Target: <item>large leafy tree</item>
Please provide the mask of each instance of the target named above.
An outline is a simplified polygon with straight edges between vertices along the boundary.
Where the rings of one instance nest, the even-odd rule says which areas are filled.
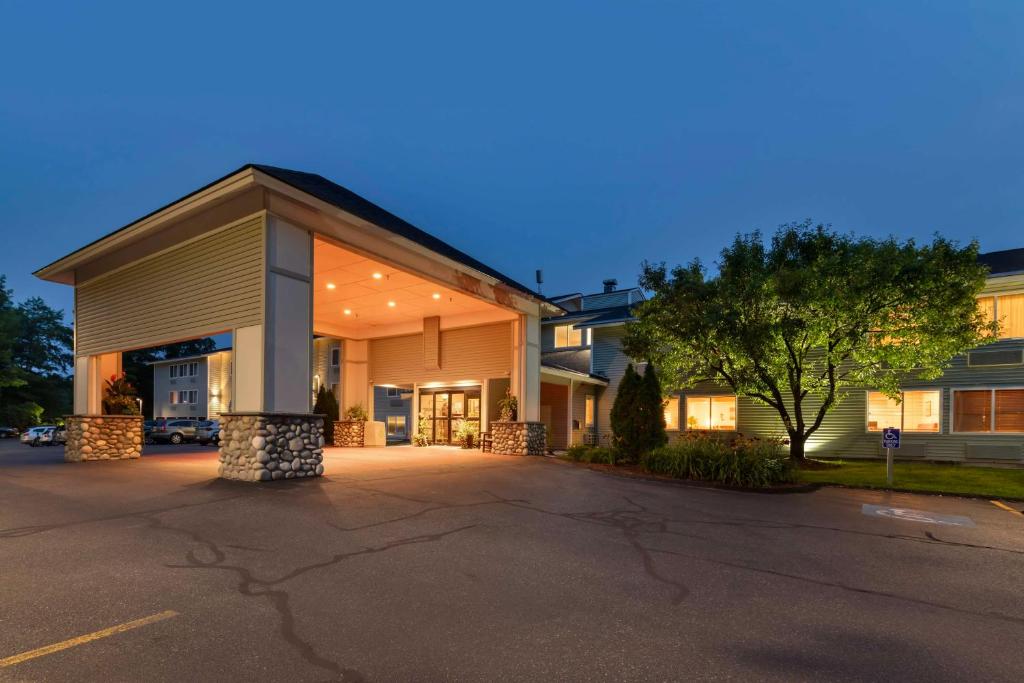
[[[32,297],[15,306],[12,293],[6,286],[5,276],[0,276],[0,422],[21,427],[37,424],[42,420],[55,421],[71,411],[71,381],[69,375],[71,363],[72,330],[63,318],[63,312],[50,307],[40,298]]]
[[[844,386],[873,387],[898,400],[901,383],[909,377],[937,379],[953,356],[978,345],[996,330],[978,309],[976,297],[985,283],[986,269],[977,262],[977,243],[963,247],[937,236],[930,244],[857,238],[808,221],[782,226],[767,244],[760,233],[737,236],[732,244],[722,251],[718,274],[709,277],[699,260],[667,271],[665,265],[644,264],[640,284],[654,294],[637,308],[637,321],[628,327],[625,349],[633,356],[658,362],[664,382],[678,388],[709,380],[775,409],[789,440],[792,459],[804,460],[806,440],[820,428],[826,416],[842,399]]]

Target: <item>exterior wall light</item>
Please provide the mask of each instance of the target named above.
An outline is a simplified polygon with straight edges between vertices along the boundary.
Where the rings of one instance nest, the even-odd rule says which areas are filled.
[[[387,307],[393,308],[396,306],[396,302],[394,301],[388,301],[387,305],[389,306]]]
[[[352,311],[350,311],[352,310],[347,308],[343,310],[343,314],[346,315],[351,315]]]
[[[373,279],[379,280],[383,277],[382,273],[378,272],[374,272],[372,275]]]
[[[440,300],[441,296],[440,293],[435,292],[435,293],[432,294],[432,298],[435,300]]]
[[[326,287],[328,290],[332,290],[336,289],[336,285],[333,283],[328,283],[327,282]]]

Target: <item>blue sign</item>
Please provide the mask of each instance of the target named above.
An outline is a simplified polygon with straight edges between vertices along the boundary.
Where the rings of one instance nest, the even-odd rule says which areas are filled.
[[[882,433],[883,441],[883,448],[900,448],[900,429],[896,428],[885,428]]]

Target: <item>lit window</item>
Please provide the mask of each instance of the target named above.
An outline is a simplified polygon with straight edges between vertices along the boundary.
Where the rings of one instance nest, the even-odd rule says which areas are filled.
[[[404,437],[406,434],[406,416],[402,415],[393,416],[387,416],[386,420],[388,436]]]
[[[679,430],[679,397],[670,397],[664,404],[664,415],[665,425],[667,430]]]
[[[868,392],[867,425],[868,431],[879,431],[888,427],[896,427],[908,432],[940,433],[941,397],[941,390],[919,390],[917,391],[907,391],[902,394],[902,403],[890,398],[879,392]]]
[[[687,396],[685,400],[686,410],[686,428],[693,430],[733,430],[737,429],[736,414],[736,397],[729,395],[724,396]]]
[[[585,427],[589,429],[593,428],[595,423],[594,420],[595,398],[593,395],[585,395]]]
[[[988,433],[994,432],[1007,433],[1024,433],[1024,388],[1007,389],[953,390],[953,432]]]
[[[979,308],[987,321],[998,320],[1000,327],[998,335],[999,339],[1024,338],[1024,293],[983,296],[978,299]]]
[[[583,346],[583,331],[578,329],[574,329],[572,325],[559,325],[554,328],[554,344],[556,348]]]

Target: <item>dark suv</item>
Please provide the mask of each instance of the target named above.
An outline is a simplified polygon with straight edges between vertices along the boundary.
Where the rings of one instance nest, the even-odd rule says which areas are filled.
[[[149,434],[149,438],[156,443],[164,443],[179,444],[194,441],[196,437],[196,431],[199,424],[199,420],[183,419],[164,419],[156,420]]]

